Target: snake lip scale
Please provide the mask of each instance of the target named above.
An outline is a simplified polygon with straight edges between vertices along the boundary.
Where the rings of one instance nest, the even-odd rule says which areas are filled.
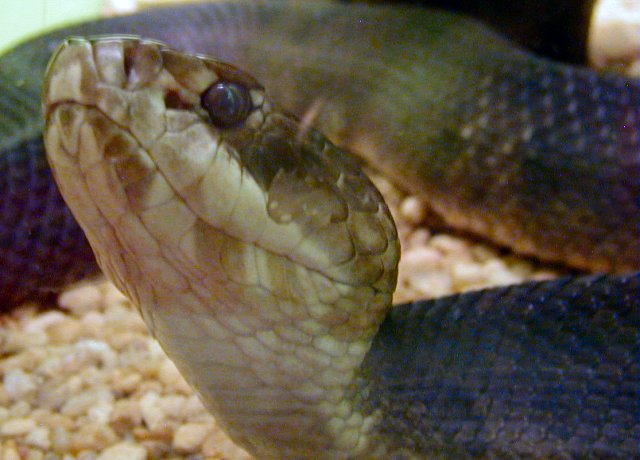
[[[63,41],[47,69],[42,96],[45,119],[44,143],[59,189],[87,237],[101,269],[133,301],[156,338],[232,438],[259,458],[628,458],[640,457],[639,321],[638,226],[638,82],[555,64],[530,56],[475,22],[433,10],[338,5],[329,3],[235,2],[164,10],[64,30],[79,37]],[[317,123],[335,139],[354,149],[369,142],[376,147],[367,158],[414,189],[431,182],[430,203],[455,223],[522,251],[596,270],[609,269],[621,274],[583,276],[486,290],[390,308],[399,254],[398,235],[385,203],[352,157],[274,102],[282,97],[294,112],[309,106],[308,84],[323,89],[333,119],[321,113]],[[32,44],[2,58],[0,83],[7,87],[7,99],[18,95],[25,100],[22,114],[2,127],[17,144],[2,144],[11,177],[40,180],[44,170],[29,155],[42,149],[29,137],[38,122],[26,123],[37,83],[15,84],[10,72],[30,54],[47,57]],[[333,17],[336,34],[358,26],[355,61],[352,67],[331,45],[336,38],[318,39],[318,23]],[[384,44],[386,35],[404,39],[415,52],[428,48],[409,68],[390,50],[382,67],[379,48],[363,45],[373,32]],[[390,101],[384,107],[361,91],[363,81],[386,96],[414,84],[421,90],[404,112]],[[171,36],[184,16],[198,31],[209,22],[224,24],[204,40]],[[480,217],[485,198],[498,199],[506,182],[514,188],[512,197],[501,201],[504,223],[491,213]],[[281,49],[292,71],[271,79],[265,50]],[[64,226],[66,251],[83,253],[73,226]],[[286,49],[269,31],[282,29],[283,20],[297,45]],[[229,64],[197,54],[204,51],[248,66],[255,77]],[[146,27],[137,19],[146,17],[152,41],[124,35]],[[559,251],[560,233],[574,230],[577,236]],[[67,222],[61,203],[51,199],[57,222]],[[462,188],[456,205],[443,187]],[[481,186],[459,181],[478,171]],[[348,107],[356,112],[356,122],[339,118]],[[560,170],[572,183],[549,175],[550,168]],[[518,225],[525,211],[537,224]],[[420,125],[406,115],[423,109]],[[471,77],[480,82],[478,91],[465,88]],[[429,163],[416,154],[416,148],[431,152]],[[428,44],[429,33],[440,36],[445,43]],[[241,39],[260,44],[257,50],[245,48]],[[547,197],[542,209],[525,209]],[[299,49],[313,53],[314,60],[300,57]],[[254,27],[235,30],[236,20]],[[390,29],[375,26],[383,16]],[[345,66],[327,67],[332,58]],[[35,227],[39,237],[51,229]],[[118,30],[119,36],[94,36]],[[22,252],[10,256],[23,264]],[[446,154],[455,146],[460,156]],[[597,192],[595,203],[584,199]]]

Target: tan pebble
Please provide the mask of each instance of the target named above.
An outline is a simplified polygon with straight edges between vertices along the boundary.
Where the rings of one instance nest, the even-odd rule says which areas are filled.
[[[140,314],[128,299],[116,289],[113,291],[109,290],[109,294],[104,294],[112,298],[111,302],[106,302],[107,304],[105,311],[105,316],[112,321],[127,320],[131,316],[140,317]]]
[[[422,222],[425,218],[427,214],[428,209],[426,205],[419,197],[415,196],[408,196],[401,202],[399,210],[401,217],[413,224],[418,224]]]
[[[162,441],[163,436],[162,436],[164,432],[152,431],[143,425],[134,427],[132,433],[136,441],[141,443],[144,442],[153,442]]]
[[[126,307],[121,307],[123,311],[123,315],[118,322],[130,330],[143,335],[148,336],[148,329],[146,324],[137,310],[135,310],[130,304]]]
[[[1,410],[7,408],[12,401],[8,394],[7,393],[5,388],[4,385],[0,385],[0,421],[2,421],[2,414]]]
[[[108,425],[104,425],[92,423],[85,423],[80,426],[79,429],[71,433],[71,449],[76,451],[87,450],[99,451],[106,448],[111,445],[115,444],[119,438],[112,429]]]
[[[185,403],[184,410],[184,415],[185,419],[191,420],[206,421],[210,422],[214,419],[205,408],[203,404],[197,395],[191,394],[187,399]]]
[[[139,441],[139,445],[147,451],[149,458],[154,459],[160,459],[171,460],[172,458],[176,460],[180,459],[181,460],[185,457],[169,457],[169,453],[173,451],[172,450],[169,442],[164,440],[150,440]],[[196,458],[187,460],[204,460],[197,457]],[[214,459],[205,459],[208,460],[216,460]]]
[[[42,420],[46,418],[51,414],[50,409],[41,407],[36,404],[32,409],[28,417],[31,418],[35,421],[38,426],[42,426],[43,424]]]
[[[163,391],[163,385],[159,382],[155,380],[143,380],[140,384],[137,393],[144,394],[150,392],[154,392],[158,393]]]
[[[100,308],[103,296],[100,289],[99,284],[88,282],[86,283],[82,283],[62,293],[59,298],[58,302],[61,307],[77,315],[81,315],[93,310]]]
[[[14,403],[10,408],[12,418],[33,418],[31,417],[26,417],[31,414],[32,408],[28,401],[23,400],[19,400]]]
[[[175,366],[171,360],[164,360],[160,365],[158,376],[159,380],[168,387],[184,394],[189,394],[193,391],[191,389]]]
[[[136,372],[145,375],[152,375],[157,369],[157,361],[152,357],[150,352],[151,342],[148,337],[131,337],[124,339],[125,341],[118,343],[120,362],[127,367],[127,372]]]
[[[140,401],[140,405],[144,422],[152,430],[157,430],[163,427],[166,419],[166,415],[164,411],[157,406],[160,399],[158,393],[154,392],[150,392],[145,394]]]
[[[211,427],[209,424],[197,423],[189,423],[179,427],[174,434],[172,445],[178,450],[185,453],[191,453],[196,451],[203,442],[205,438],[211,431]]]
[[[10,412],[8,408],[0,406],[0,423],[4,422],[5,421],[9,418],[10,418]]]
[[[534,268],[531,262],[524,260],[512,256],[505,258],[505,261],[508,265],[511,271],[519,276],[524,279],[529,279],[533,276]]]
[[[143,340],[149,342],[153,340],[149,337],[149,332],[147,327],[140,316],[137,311],[127,310],[116,318],[107,317],[107,326],[109,330],[109,340],[113,341],[114,345],[119,345],[121,349],[137,340]]]
[[[86,333],[83,326],[76,318],[66,318],[65,320],[50,326],[47,330],[50,342],[53,344],[62,344],[71,343]]]
[[[435,269],[439,267],[443,260],[441,253],[433,248],[429,247],[418,247],[407,251],[402,255],[401,262],[401,269],[410,270],[420,270],[422,271]]]
[[[468,258],[469,246],[467,242],[459,238],[446,234],[436,234],[430,239],[429,244],[441,251],[449,255],[453,255]]]
[[[398,202],[403,194],[391,182],[386,176],[382,175],[382,173],[365,168],[365,172],[368,177],[373,181],[375,185],[378,189],[384,196],[387,203],[391,203]]]
[[[70,431],[66,428],[60,427],[53,427],[51,430],[51,441],[53,449],[56,452],[64,453],[71,450],[71,435]]]
[[[128,326],[121,324],[118,328],[118,330],[115,330],[109,335],[108,340],[111,346],[117,351],[121,351],[125,350],[129,347],[136,346],[137,343],[142,343],[146,340],[142,336],[141,338],[139,333],[128,330]]]
[[[639,59],[632,62],[627,69],[627,75],[633,78],[640,78],[640,59]]]
[[[50,311],[37,316],[30,320],[23,328],[24,331],[30,333],[41,333],[46,332],[47,329],[53,325],[58,324],[66,319],[68,317],[60,311]]]
[[[149,352],[152,357],[157,357],[167,359],[164,351],[158,342],[155,340],[150,339],[149,342]]]
[[[47,412],[39,416],[37,420],[39,425],[43,425],[52,429],[55,428],[72,429],[75,425],[75,421],[68,417],[58,413],[53,413]]]
[[[179,395],[168,395],[159,399],[157,403],[157,407],[169,417],[178,420],[183,418],[183,411],[186,400],[185,396]]]
[[[87,414],[89,410],[94,408],[98,405],[104,403],[108,403],[112,405],[113,401],[113,395],[109,389],[104,388],[96,390],[94,389],[88,390],[72,396],[67,401],[60,410],[61,414],[71,417],[76,417]]]
[[[404,250],[411,248],[424,246],[427,245],[431,237],[431,233],[428,229],[424,228],[417,228],[408,235],[406,239],[406,243],[403,247]]]
[[[483,282],[486,278],[484,275],[481,264],[471,263],[459,262],[461,263],[454,263],[451,270],[454,286],[458,289],[466,289]]]
[[[490,276],[494,273],[498,273],[504,271],[509,271],[508,267],[504,261],[496,257],[491,258],[487,258],[482,264],[483,269],[488,276]]]
[[[86,361],[83,365],[90,364],[95,364],[101,367],[115,367],[119,360],[118,356],[108,343],[100,340],[86,339],[78,342],[73,345],[75,353]]]
[[[68,402],[70,396],[80,392],[84,385],[82,379],[78,375],[74,375],[61,382],[55,380],[45,387],[40,390],[39,398],[39,402],[46,407],[60,407]],[[57,369],[53,366],[49,371],[53,371]],[[51,372],[52,378],[55,378],[55,374]],[[58,369],[61,374],[63,372]],[[75,368],[72,372],[76,372]]]
[[[22,369],[13,369],[7,371],[4,376],[3,382],[7,395],[13,400],[22,399],[27,398],[27,394],[35,391],[37,387],[36,382],[32,374],[25,373]]]
[[[34,345],[28,349],[20,351],[7,358],[4,358],[2,362],[2,370],[4,371],[12,369],[21,369],[27,372],[34,370],[49,354],[46,349],[38,345]]]
[[[233,443],[220,428],[216,427],[213,431],[211,435],[206,438],[202,446],[202,453],[207,458],[218,458],[240,460],[252,460],[253,458],[244,450]]]
[[[7,436],[19,436],[24,435],[28,433],[36,427],[36,424],[34,420],[29,418],[13,418],[4,422],[0,427],[0,435]]]
[[[156,378],[160,362],[165,359],[169,359],[163,354],[156,354],[154,347],[154,342],[147,341],[147,348],[144,350],[139,350],[139,354],[144,357],[144,361],[134,362],[131,363],[133,367],[145,377],[152,378]],[[154,382],[160,385],[160,382],[156,381]]]
[[[452,279],[446,272],[434,271],[432,272],[418,272],[406,277],[405,282],[407,287],[417,293],[419,298],[424,297],[437,297],[449,294],[453,291]],[[415,300],[413,299],[402,299],[405,300]]]
[[[52,391],[49,387],[52,384],[51,379],[59,380],[64,373],[62,370],[64,357],[69,351],[69,346],[60,346],[55,348],[55,352],[46,357],[38,364],[37,371],[38,375],[44,378],[49,384],[48,386],[40,389],[40,391],[46,393]]]
[[[396,223],[396,228],[398,233],[398,237],[400,241],[403,248],[406,247],[406,243],[410,239],[415,230],[416,229],[405,224],[404,225],[401,221]]]
[[[138,388],[141,381],[142,381],[142,376],[138,373],[132,372],[126,375],[113,378],[110,385],[112,390],[121,393],[132,393]]]
[[[499,286],[519,283],[523,281],[522,277],[513,271],[500,259],[490,259],[484,265],[484,271],[491,285]]]
[[[76,454],[76,460],[96,460],[98,454],[93,450],[89,449],[81,451]]]
[[[49,449],[51,445],[50,434],[50,430],[46,427],[42,427],[40,426],[33,429],[25,438],[25,443],[34,447],[42,449]]]
[[[532,279],[536,280],[541,281],[549,280],[557,278],[559,276],[558,272],[557,272],[550,270],[538,270],[533,274]]]
[[[95,311],[88,311],[81,319],[84,330],[84,335],[92,337],[98,339],[104,339],[105,335],[105,316],[101,312]]]
[[[31,350],[35,347],[39,347],[48,343],[48,338],[46,332],[26,332],[23,330],[10,330],[4,335],[0,341],[0,352],[4,355],[12,355],[25,350]]]
[[[495,260],[497,257],[497,252],[494,248],[481,244],[475,244],[470,247],[470,251],[474,259],[481,262],[485,262],[491,260]]]
[[[107,305],[117,305],[124,306],[122,305],[130,306],[131,303],[124,294],[119,291],[112,283],[106,283],[102,286],[103,290],[104,300]]]
[[[175,428],[175,424],[166,423],[152,430],[143,426],[137,426],[131,431],[134,437],[139,443],[148,442],[161,442],[170,446]]]
[[[30,449],[27,455],[25,460],[45,460],[45,455],[42,451],[34,449]],[[52,458],[50,455],[48,460]]]
[[[135,426],[139,425],[142,421],[142,414],[139,402],[132,400],[119,400],[115,403],[113,412],[111,414],[110,423],[116,432],[123,433],[131,430]]]
[[[96,460],[147,460],[147,451],[142,447],[129,442],[121,442],[106,449],[99,454]]]
[[[17,447],[13,441],[10,441],[6,443],[0,444],[0,459],[5,460],[21,460],[21,456],[19,454]]]
[[[113,398],[109,400],[101,400],[95,403],[87,412],[87,418],[91,421],[97,423],[104,424],[108,423],[112,413],[114,405]],[[108,395],[112,396],[111,391]]]

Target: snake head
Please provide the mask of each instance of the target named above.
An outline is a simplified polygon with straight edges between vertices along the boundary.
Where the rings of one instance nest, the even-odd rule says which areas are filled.
[[[361,285],[378,281],[385,290],[393,289],[395,264],[398,252],[395,228],[380,195],[348,154],[329,143],[323,135],[312,129],[301,129],[297,118],[268,100],[261,85],[251,76],[230,65],[205,57],[180,53],[158,42],[129,36],[101,36],[67,39],[52,58],[44,84],[43,101],[49,153],[56,158],[61,150],[78,162],[97,203],[110,210],[102,213],[114,222],[126,215],[136,215],[156,241],[185,245],[192,228],[199,220],[236,239],[290,258],[309,268],[326,272],[332,278]]]

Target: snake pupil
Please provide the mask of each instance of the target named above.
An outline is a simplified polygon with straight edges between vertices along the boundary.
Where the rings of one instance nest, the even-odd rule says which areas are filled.
[[[248,90],[245,86],[231,82],[218,82],[213,84],[205,90],[201,97],[201,105],[207,112],[212,123],[216,126],[222,128],[228,128],[236,126],[245,120],[252,108],[251,98]]]

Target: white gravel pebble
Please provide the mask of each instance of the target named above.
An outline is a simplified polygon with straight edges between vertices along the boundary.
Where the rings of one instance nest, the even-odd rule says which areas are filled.
[[[423,222],[428,213],[428,209],[423,201],[416,196],[407,196],[401,203],[399,211],[400,216],[405,219],[411,224],[417,225]]]
[[[421,247],[417,247],[403,254],[401,261],[402,267],[401,269],[408,271],[419,270],[421,271],[437,269],[443,263],[443,256],[439,251],[431,247],[425,246]]]
[[[79,315],[83,313],[94,311],[96,306],[102,301],[101,284],[82,283],[66,291],[60,296],[58,302],[61,307],[74,313]]]
[[[25,332],[34,333],[44,333],[50,327],[60,323],[65,320],[65,316],[62,312],[56,311],[51,311],[43,313],[42,315],[36,317],[25,325],[24,330]]]
[[[15,444],[8,445],[4,446],[0,442],[0,459],[5,460],[22,460],[15,445]]]
[[[156,392],[150,392],[143,396],[140,402],[141,411],[143,420],[145,423],[152,431],[161,429],[166,419],[166,413],[158,406],[160,398]]]
[[[138,445],[127,442],[121,442],[123,443],[116,444],[104,450],[101,454],[97,456],[97,460],[146,460],[148,455],[146,449]]]
[[[24,397],[29,393],[35,391],[37,386],[32,375],[25,372],[21,369],[13,369],[6,372],[3,379],[4,388],[8,396],[13,400],[17,400]]]
[[[45,427],[36,427],[29,432],[25,438],[26,444],[45,450],[51,448],[50,432],[49,428]]]
[[[5,421],[0,427],[0,435],[5,436],[19,436],[27,434],[36,427],[36,423],[33,419],[27,418],[15,418]]]
[[[202,444],[206,437],[211,431],[212,428],[210,424],[200,423],[188,423],[178,428],[174,435],[173,442],[173,447],[179,451],[187,453],[192,453],[197,451],[197,450]]]
[[[94,409],[102,404],[113,404],[113,396],[109,389],[105,388],[100,389],[93,389],[84,391],[69,398],[60,410],[61,414],[71,417],[77,417],[81,415],[86,416],[89,411]]]

